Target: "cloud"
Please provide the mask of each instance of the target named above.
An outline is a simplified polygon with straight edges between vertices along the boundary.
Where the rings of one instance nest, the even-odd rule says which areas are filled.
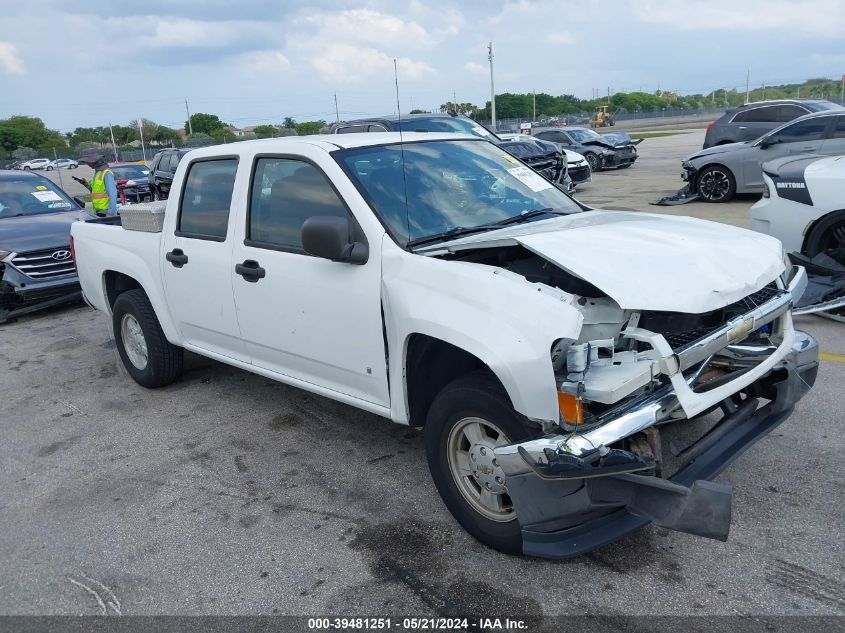
[[[419,47],[430,45],[433,39],[427,30],[415,21],[405,21],[395,16],[368,9],[353,9],[332,13],[322,13],[305,16],[301,21],[318,27],[318,36],[325,42],[358,42],[385,46],[398,45]]]
[[[640,21],[672,26],[678,30],[709,30],[724,31],[728,30],[763,31],[773,34],[778,31],[817,37],[840,37],[845,27],[845,5],[839,0],[747,0],[739,3],[734,0],[662,0],[639,2],[634,7],[634,14]]]
[[[0,41],[0,69],[9,74],[13,74],[22,75],[26,74],[24,63],[18,54],[17,47],[10,42]]]
[[[464,69],[469,72],[481,76],[487,76],[489,71],[488,67],[478,63],[474,62],[468,62],[464,64]]]
[[[261,51],[255,51],[243,54],[240,58],[240,62],[249,72],[268,73],[278,73],[288,71],[291,65],[289,60],[281,51],[275,50],[263,50]]]
[[[379,50],[369,47],[360,47],[349,44],[330,44],[320,53],[311,60],[312,66],[326,79],[337,82],[349,83],[357,81],[373,75],[384,75],[392,73],[394,58]],[[396,59],[400,78],[405,79],[416,80],[436,74],[433,68],[424,62],[412,60],[406,57],[401,57]]]

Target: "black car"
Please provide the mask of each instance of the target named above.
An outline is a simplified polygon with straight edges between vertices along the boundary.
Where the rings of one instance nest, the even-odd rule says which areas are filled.
[[[339,134],[369,132],[389,132],[393,131],[414,132],[440,132],[469,134],[480,137],[492,142],[519,159],[552,182],[561,184],[565,182],[567,162],[564,155],[552,144],[539,142],[505,141],[480,124],[464,116],[449,114],[416,114],[399,116],[393,115],[336,123],[330,129],[330,133]]]
[[[718,145],[755,140],[771,130],[808,113],[839,109],[843,106],[821,99],[794,99],[792,100],[776,100],[753,102],[726,110],[724,115],[708,125],[703,146],[704,149]]]
[[[82,297],[70,246],[70,225],[79,219],[84,203],[71,198],[50,180],[33,172],[21,171],[0,171],[0,322],[49,306],[75,300]]]
[[[146,199],[152,200],[152,196],[149,181],[150,169],[141,164],[125,163],[113,163],[108,166],[113,172],[117,186],[123,188],[127,202],[140,202]]]
[[[555,143],[564,148],[584,155],[593,173],[608,168],[629,168],[637,159],[636,143],[630,140],[626,141],[605,137],[590,129],[581,127],[564,127],[537,131],[534,134],[537,138]]]
[[[149,190],[153,200],[162,200],[167,199],[178,164],[183,156],[191,150],[172,148],[157,152],[151,163],[149,171]]]

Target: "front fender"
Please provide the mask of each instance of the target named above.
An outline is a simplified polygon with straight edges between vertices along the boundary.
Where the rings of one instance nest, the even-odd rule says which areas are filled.
[[[583,316],[571,303],[572,296],[557,289],[529,282],[521,277],[495,267],[464,262],[449,261],[405,252],[386,238],[383,253],[382,303],[384,307],[386,336],[388,344],[390,376],[404,379],[391,381],[391,418],[398,422],[408,423],[407,391],[404,378],[405,355],[408,339],[414,334],[423,334],[454,345],[481,360],[501,381],[516,411],[531,419],[557,422],[559,414],[554,373],[550,355],[553,342],[562,338],[575,340],[579,337]]]

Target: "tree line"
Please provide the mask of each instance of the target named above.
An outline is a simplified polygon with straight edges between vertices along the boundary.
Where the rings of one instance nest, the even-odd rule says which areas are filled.
[[[620,92],[595,99],[581,99],[570,94],[555,96],[545,93],[504,93],[496,95],[496,114],[499,119],[516,118],[530,119],[536,115],[537,119],[563,115],[591,113],[598,106],[608,106],[612,112],[659,112],[664,109],[696,110],[714,106],[725,107],[738,106],[746,102],[746,91],[734,88],[728,90],[716,89],[706,94],[680,95],[671,91],[635,92]],[[749,91],[749,101],[796,98],[821,98],[840,101],[841,81],[815,77],[799,84],[786,84],[774,86],[759,86]],[[441,112],[456,112],[480,121],[491,120],[490,100],[483,107],[470,103],[444,103],[439,108]]]

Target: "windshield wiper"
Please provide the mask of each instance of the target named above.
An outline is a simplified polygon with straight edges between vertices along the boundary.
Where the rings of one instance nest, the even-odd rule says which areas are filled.
[[[536,209],[524,212],[518,215],[507,218],[496,223],[496,225],[500,226],[518,223],[523,221],[540,215],[551,214],[558,214],[554,208],[549,207],[547,208]]]
[[[534,209],[505,219],[491,224],[486,224],[469,227],[454,227],[446,231],[411,240],[407,244],[408,248],[438,241],[443,241],[455,238],[472,233],[497,229],[507,225],[514,224],[539,215],[550,214],[548,213],[558,214],[553,208]]]
[[[454,227],[445,231],[427,236],[408,241],[406,245],[412,247],[434,242],[455,238],[466,234],[499,228],[500,224],[489,224],[485,225],[480,225],[472,227]]]

